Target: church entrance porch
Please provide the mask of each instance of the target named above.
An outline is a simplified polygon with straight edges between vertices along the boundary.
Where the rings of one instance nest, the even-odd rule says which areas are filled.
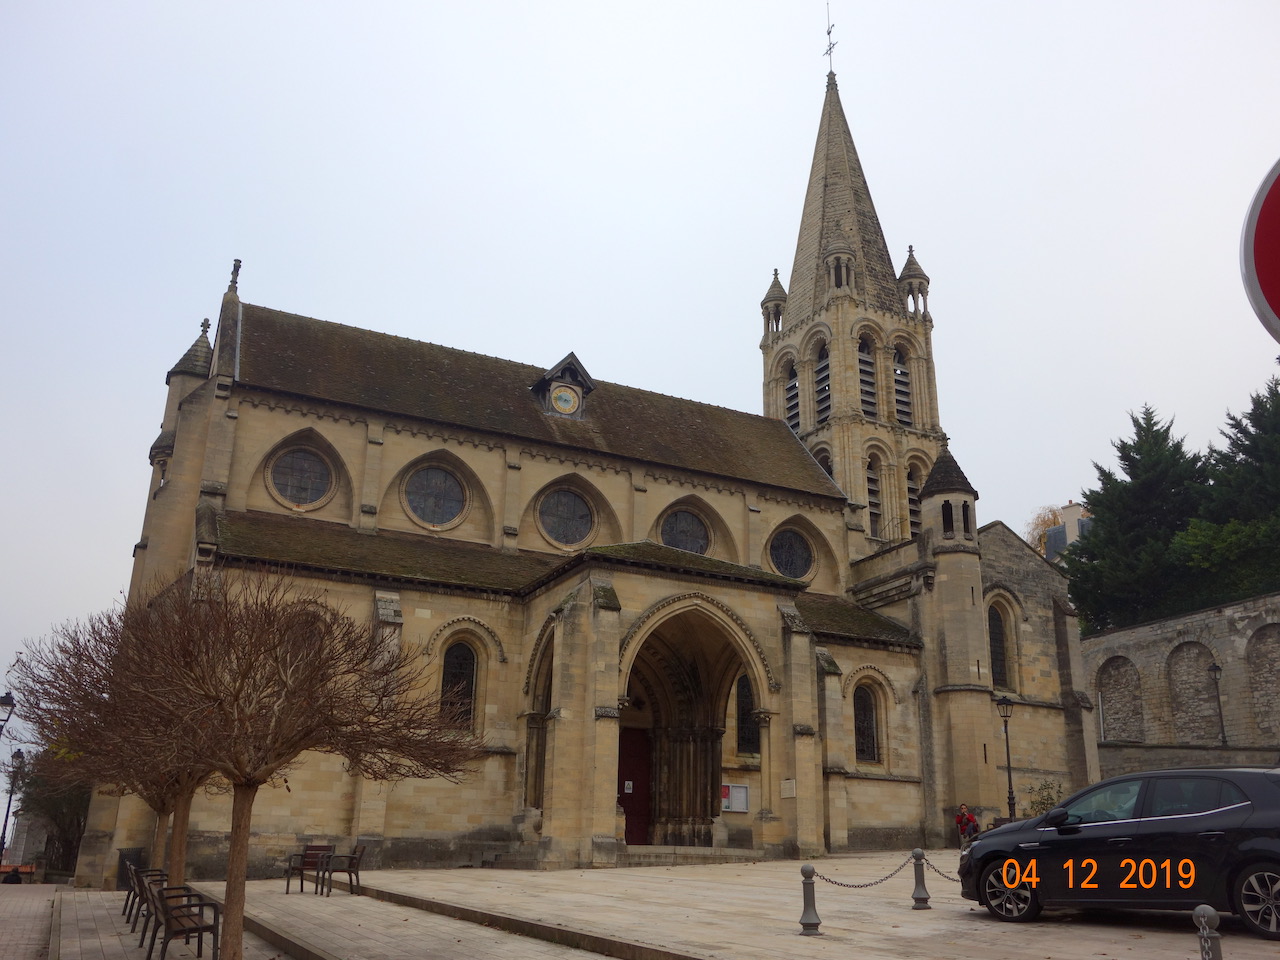
[[[678,847],[711,847],[715,842],[715,827],[721,811],[722,745],[730,693],[745,665],[724,626],[696,607],[664,619],[645,636],[630,668],[620,720],[619,751],[619,803],[626,817],[625,838],[628,846],[639,844]]]

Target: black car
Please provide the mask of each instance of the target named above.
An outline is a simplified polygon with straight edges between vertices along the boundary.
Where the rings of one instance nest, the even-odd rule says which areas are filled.
[[[1116,777],[1084,789],[1044,815],[1004,825],[982,834],[961,854],[959,871],[963,897],[980,902],[999,920],[1018,922],[1034,920],[1044,907],[1059,906],[1189,910],[1203,903],[1238,915],[1254,934],[1280,941],[1280,768],[1198,768],[1145,772]]]

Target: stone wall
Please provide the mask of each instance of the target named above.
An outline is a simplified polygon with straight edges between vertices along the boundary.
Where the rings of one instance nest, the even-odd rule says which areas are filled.
[[[1103,776],[1143,769],[1229,763],[1272,764],[1280,759],[1280,594],[1272,594],[1120,630],[1109,631],[1081,640],[1085,669],[1101,714],[1100,751]],[[1209,666],[1221,667],[1220,679],[1215,681]]]

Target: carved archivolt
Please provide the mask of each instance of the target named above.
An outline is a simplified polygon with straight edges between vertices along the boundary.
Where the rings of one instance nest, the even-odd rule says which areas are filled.
[[[901,703],[901,699],[893,682],[883,669],[873,664],[863,664],[852,670],[843,683],[842,698],[846,698],[850,696],[853,688],[860,680],[870,674],[875,674],[877,679],[888,691],[892,697],[895,704]]]
[[[668,597],[654,604],[634,621],[620,642],[619,655],[619,668],[621,672],[629,645],[636,636],[647,629],[656,619],[665,619],[664,612],[670,612],[669,608],[678,605],[712,607],[735,625],[740,635],[751,644],[766,675],[770,690],[774,692],[781,690],[781,683],[775,677],[766,655],[757,639],[743,620],[728,606],[705,594],[695,592]]]
[[[530,651],[523,689],[523,693],[527,695],[531,687],[532,676],[539,663],[542,649],[552,634],[559,615],[553,612],[546,618]]]
[[[459,624],[466,624],[466,629],[486,640],[494,649],[498,661],[503,663],[508,662],[501,642],[496,635],[483,621],[471,616],[459,616],[447,621],[434,632],[428,641],[425,652],[427,658],[433,657],[437,641],[447,633],[457,632]]]

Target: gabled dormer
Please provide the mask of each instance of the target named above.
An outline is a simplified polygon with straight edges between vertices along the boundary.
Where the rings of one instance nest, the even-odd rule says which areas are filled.
[[[580,420],[585,414],[587,396],[595,389],[595,384],[575,354],[572,352],[557,364],[547,370],[530,388],[547,414]]]

